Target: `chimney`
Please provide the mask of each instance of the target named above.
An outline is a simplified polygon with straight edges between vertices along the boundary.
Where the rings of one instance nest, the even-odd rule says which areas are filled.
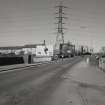
[[[45,46],[46,42],[44,39],[44,44]]]

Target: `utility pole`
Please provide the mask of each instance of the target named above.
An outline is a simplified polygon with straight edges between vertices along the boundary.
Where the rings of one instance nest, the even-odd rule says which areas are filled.
[[[59,2],[61,3],[57,6],[56,7],[58,10],[56,14],[57,14],[57,18],[56,16],[57,20],[57,24],[56,22],[57,26],[57,34],[56,38],[55,49],[59,49],[60,44],[64,44],[64,30],[65,28],[63,26],[65,23],[62,21],[68,17],[63,16],[65,15],[64,12],[64,8],[68,8],[64,6],[63,7],[62,2]]]

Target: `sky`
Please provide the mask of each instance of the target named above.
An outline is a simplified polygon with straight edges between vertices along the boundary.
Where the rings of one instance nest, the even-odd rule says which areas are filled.
[[[56,23],[56,14],[57,8],[54,7],[58,5],[60,1],[61,0],[0,0],[0,46],[20,46],[26,44],[33,44],[42,43],[45,39],[47,44],[54,44],[56,39],[56,31],[57,33],[56,27],[57,27],[55,23]],[[65,42],[69,41],[77,45],[87,45],[91,47],[94,47],[95,50],[99,50],[102,46],[105,46],[105,0],[63,0],[63,5],[69,7],[65,9],[64,8],[65,16],[69,18],[63,21],[67,24],[64,25],[67,29],[64,34]]]

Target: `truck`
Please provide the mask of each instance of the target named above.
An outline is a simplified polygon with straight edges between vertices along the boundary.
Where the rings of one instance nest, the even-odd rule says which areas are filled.
[[[63,58],[61,57],[66,58],[73,57],[75,54],[75,45],[74,45],[70,43],[63,43],[59,45],[59,49],[58,49],[54,51],[55,53],[53,54],[58,56],[58,58]]]

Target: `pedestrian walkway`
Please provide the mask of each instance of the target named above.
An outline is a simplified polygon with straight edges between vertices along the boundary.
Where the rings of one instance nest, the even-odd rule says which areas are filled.
[[[99,68],[94,65],[90,64],[90,60],[88,59],[84,59],[84,60],[75,65],[71,68],[70,69],[67,73],[63,75],[64,81],[59,87],[55,92],[52,97],[53,101],[51,103],[53,102],[54,104],[55,105],[105,105],[105,73],[100,70]]]
[[[38,67],[38,65],[47,64],[55,62],[56,61],[40,61],[42,62],[37,62],[30,64],[25,63],[23,64],[16,64],[3,66],[0,66],[0,72],[4,71],[13,70],[20,69],[21,68],[32,67],[37,65]],[[71,58],[69,59],[64,59],[63,61],[70,60],[71,59],[71,60],[74,58]],[[60,59],[57,61],[60,62],[63,60]]]
[[[95,66],[90,64],[89,61],[89,59],[85,59],[87,60],[84,60],[73,67],[71,71],[69,71],[68,76],[69,77],[76,81],[80,81],[81,82],[91,84],[96,84],[100,86],[105,86],[105,73],[99,69],[99,68]]]
[[[0,72],[4,71],[13,70],[24,68],[28,67],[32,67],[40,65],[50,63],[48,62],[36,62],[38,63],[28,64],[16,64],[12,65],[0,66]]]
[[[17,69],[28,67],[35,65],[36,64],[16,64],[12,65],[0,66],[0,72],[5,71]]]

